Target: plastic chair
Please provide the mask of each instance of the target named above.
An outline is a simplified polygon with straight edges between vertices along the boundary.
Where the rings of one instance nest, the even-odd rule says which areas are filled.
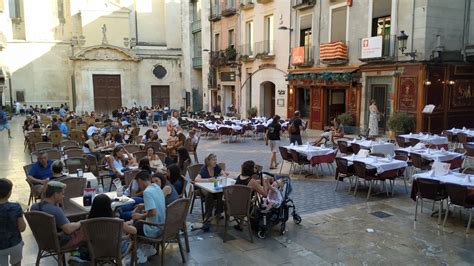
[[[154,238],[143,236],[137,236],[137,243],[146,243],[154,245],[161,245],[160,251],[161,265],[164,265],[164,260],[165,250],[167,246],[166,244],[172,241],[177,241],[180,251],[183,264],[186,262],[180,238],[180,233],[186,220],[188,208],[190,203],[190,199],[179,199],[167,206],[166,211],[166,218],[164,224],[156,224],[140,220],[136,222],[154,226],[160,227],[162,230],[162,234],[158,238]]]
[[[51,256],[56,260],[59,266],[66,265],[65,258],[65,254],[74,250],[78,247],[65,248],[61,248],[59,241],[61,233],[58,233],[54,216],[44,212],[38,211],[30,211],[25,213],[25,217],[33,234],[38,246],[38,252],[36,261],[36,265],[40,265],[40,259]]]
[[[234,217],[234,221],[237,220],[241,223],[243,222],[247,224],[250,240],[253,244],[252,230],[250,224],[250,214],[252,199],[252,190],[249,186],[235,185],[230,186],[223,187],[223,192],[225,200],[225,216],[224,231],[223,242],[226,242],[228,222],[230,217]]]

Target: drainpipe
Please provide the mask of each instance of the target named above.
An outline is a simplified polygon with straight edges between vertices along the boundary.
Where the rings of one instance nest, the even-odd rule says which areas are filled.
[[[467,61],[466,48],[469,42],[469,35],[468,37],[469,31],[470,12],[471,4],[471,0],[465,0],[465,4],[464,23],[463,29],[462,46],[463,44],[462,51],[464,62],[466,62]]]
[[[413,0],[412,15],[412,28],[411,33],[412,31],[411,36],[411,53],[415,52],[414,51],[414,37],[415,21],[415,14],[416,0]]]

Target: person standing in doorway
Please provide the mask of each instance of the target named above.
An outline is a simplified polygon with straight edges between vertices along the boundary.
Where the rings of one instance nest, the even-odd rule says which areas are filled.
[[[270,164],[270,169],[276,169],[278,165],[276,158],[276,153],[279,145],[280,139],[281,126],[280,123],[280,116],[276,115],[273,118],[272,122],[268,125],[266,137],[266,145],[270,144],[271,153],[272,153]]]
[[[2,108],[0,108],[0,132],[6,129],[8,133],[8,138],[12,139],[13,137],[11,135],[10,126],[9,124],[7,115],[5,111],[4,112]]]
[[[377,136],[379,131],[378,126],[379,117],[380,113],[378,110],[376,103],[376,102],[373,98],[369,107],[369,137]]]
[[[290,144],[294,144],[295,142],[299,145],[302,145],[301,131],[305,129],[303,125],[303,122],[300,117],[300,112],[295,110],[294,117],[290,120],[288,128],[290,140]]]

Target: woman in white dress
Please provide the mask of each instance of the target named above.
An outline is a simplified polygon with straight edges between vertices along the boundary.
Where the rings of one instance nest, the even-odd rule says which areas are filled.
[[[378,120],[379,112],[374,99],[371,100],[371,104],[369,107],[369,114],[370,112],[369,119],[369,137],[378,135]]]

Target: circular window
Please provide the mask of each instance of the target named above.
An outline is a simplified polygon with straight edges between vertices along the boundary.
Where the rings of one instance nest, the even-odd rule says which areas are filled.
[[[153,70],[153,73],[156,78],[161,79],[165,77],[167,73],[167,71],[164,67],[160,65],[156,65]]]

